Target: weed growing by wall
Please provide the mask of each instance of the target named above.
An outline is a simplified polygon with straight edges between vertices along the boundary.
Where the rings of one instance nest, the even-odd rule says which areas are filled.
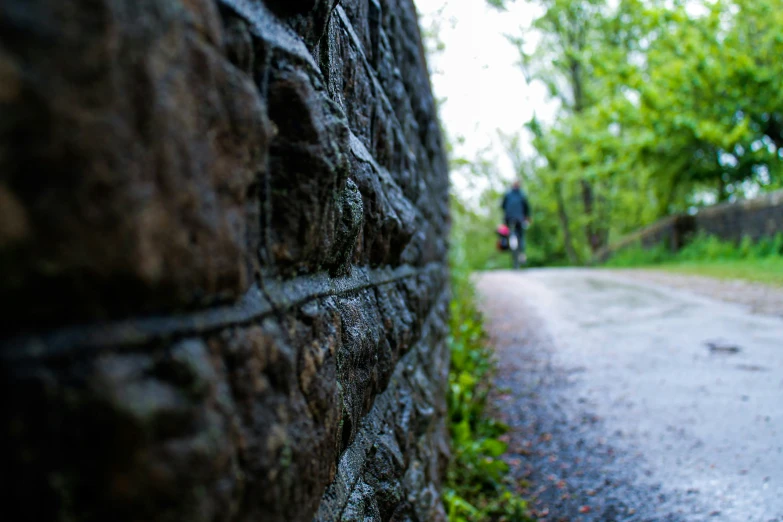
[[[452,458],[447,473],[443,498],[451,522],[530,522],[526,501],[511,491],[507,465],[501,458],[508,447],[499,438],[508,428],[485,412],[495,367],[495,360],[484,329],[482,318],[475,305],[475,292],[470,280],[469,269],[452,262],[452,292],[449,345],[451,352],[448,400]]]

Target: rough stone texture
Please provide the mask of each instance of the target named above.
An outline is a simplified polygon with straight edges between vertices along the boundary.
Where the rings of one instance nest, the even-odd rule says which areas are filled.
[[[631,245],[640,245],[645,248],[651,248],[663,244],[673,251],[681,250],[696,233],[703,233],[715,236],[725,240],[738,242],[747,236],[755,241],[765,237],[770,237],[783,232],[783,191],[777,191],[752,199],[717,205],[701,209],[694,215],[676,215],[665,218],[641,230],[626,237],[596,254],[595,261],[604,262],[615,253]]]
[[[12,520],[310,521],[445,521],[438,488],[448,453],[444,417],[448,354],[444,341],[449,298],[445,262],[448,225],[447,170],[412,0],[200,0],[10,0],[0,3],[0,294],[6,304],[0,332],[2,451],[4,514],[17,513]]]

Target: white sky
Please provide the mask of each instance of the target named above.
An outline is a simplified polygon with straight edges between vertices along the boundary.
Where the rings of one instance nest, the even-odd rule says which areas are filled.
[[[479,150],[488,148],[490,158],[494,158],[504,178],[512,178],[513,170],[498,139],[497,129],[509,134],[521,133],[523,125],[535,114],[546,122],[553,119],[555,104],[549,101],[544,86],[538,83],[527,84],[519,67],[517,50],[503,35],[519,35],[521,26],[528,26],[538,9],[523,0],[512,3],[507,12],[500,12],[488,6],[484,0],[415,0],[424,28],[429,27],[434,17],[441,17],[440,37],[446,47],[443,52],[429,59],[429,64],[434,74],[432,80],[436,97],[446,100],[441,109],[442,120],[455,146],[457,155],[472,159]],[[523,136],[523,149],[530,154],[529,135],[525,132]],[[460,190],[461,181],[457,175],[453,180],[456,189]],[[461,145],[455,143],[460,136],[466,141]]]

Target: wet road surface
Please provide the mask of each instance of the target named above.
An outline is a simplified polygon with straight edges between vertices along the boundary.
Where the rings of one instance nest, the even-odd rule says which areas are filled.
[[[501,390],[494,402],[499,414],[510,426],[508,460],[540,518],[549,520],[783,521],[783,318],[753,314],[744,306],[712,300],[679,290],[645,282],[628,274],[619,275],[599,270],[565,269],[483,273],[475,277],[489,329],[497,347],[500,369],[497,382]]]

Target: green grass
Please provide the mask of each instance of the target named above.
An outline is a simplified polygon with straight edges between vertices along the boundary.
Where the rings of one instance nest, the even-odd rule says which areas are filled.
[[[733,260],[698,261],[673,262],[650,266],[649,268],[659,269],[671,272],[693,275],[699,275],[721,279],[750,281],[783,287],[783,257],[776,258]]]
[[[755,282],[778,286],[783,286],[783,233],[754,243],[747,237],[738,244],[728,241],[723,241],[713,236],[699,235],[677,253],[670,252],[662,245],[645,249],[638,245],[631,246],[615,254],[605,265],[611,267],[642,268],[651,268],[686,274],[706,276],[721,279],[735,279]]]
[[[466,265],[465,258],[452,252],[451,268],[452,286],[449,345],[451,354],[448,401],[449,429],[451,441],[451,460],[447,471],[443,499],[450,522],[529,522],[527,501],[514,492],[515,486],[509,474],[508,465],[501,459],[508,446],[498,438],[509,429],[486,412],[486,406],[496,366],[493,350],[489,342],[481,315],[476,307],[476,295],[470,280],[471,268]]]

